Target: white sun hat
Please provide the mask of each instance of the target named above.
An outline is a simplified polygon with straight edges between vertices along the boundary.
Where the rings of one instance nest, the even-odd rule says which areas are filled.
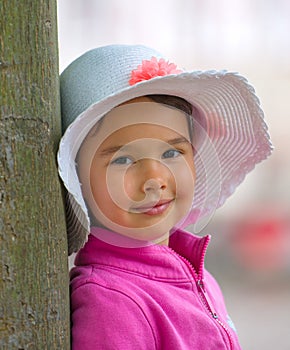
[[[193,133],[198,136],[199,143],[195,157],[196,177],[195,194],[191,211],[177,227],[183,227],[193,224],[193,232],[200,231],[214,211],[224,203],[255,165],[271,155],[272,147],[258,99],[252,86],[240,74],[224,71],[179,71],[174,64],[170,63],[159,53],[148,47],[136,45],[110,45],[88,51],[70,64],[60,76],[62,119],[64,134],[60,142],[58,157],[59,174],[67,190],[67,229],[70,254],[80,249],[86,241],[90,230],[90,220],[75,166],[76,156],[83,141],[88,133],[100,118],[118,105],[136,97],[156,94],[177,96],[183,98],[194,106],[193,121]]]

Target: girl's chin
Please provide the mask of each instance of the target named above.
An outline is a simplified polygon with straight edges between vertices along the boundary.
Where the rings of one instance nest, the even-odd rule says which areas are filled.
[[[171,211],[164,212],[162,209],[162,215],[159,215],[158,210],[149,212],[149,214],[143,213],[129,213],[129,218],[126,212],[125,216],[120,215],[116,218],[102,216],[96,221],[100,222],[102,227],[134,240],[157,242],[161,242],[169,238],[169,232],[181,221],[184,216],[184,210],[180,210],[178,214],[175,212],[173,216]]]
[[[132,248],[141,247],[147,246],[153,244],[161,244],[168,245],[169,234],[168,232],[164,233],[159,233],[155,231],[143,229],[129,228],[131,229],[125,228],[120,229],[115,227],[115,225],[108,225],[106,226],[102,225],[102,227],[98,226],[91,229],[91,234],[95,236],[101,240],[109,244],[121,247],[128,247]],[[153,231],[156,234],[152,234]]]

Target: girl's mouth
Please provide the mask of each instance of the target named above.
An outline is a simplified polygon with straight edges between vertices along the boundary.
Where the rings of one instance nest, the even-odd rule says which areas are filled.
[[[152,203],[152,205],[150,205],[150,203],[141,207],[135,208],[131,211],[135,213],[140,213],[148,215],[159,215],[166,211],[171,204],[174,200],[175,199],[167,199],[165,200],[161,200],[157,203]]]

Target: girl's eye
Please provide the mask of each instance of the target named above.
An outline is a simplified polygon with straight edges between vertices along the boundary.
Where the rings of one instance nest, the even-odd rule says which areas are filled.
[[[162,154],[162,158],[165,159],[171,158],[175,158],[181,155],[182,153],[182,152],[175,149],[171,149],[169,150],[168,150]]]
[[[126,156],[123,156],[119,157],[111,161],[111,164],[118,165],[128,165],[133,163],[133,160],[130,158]]]

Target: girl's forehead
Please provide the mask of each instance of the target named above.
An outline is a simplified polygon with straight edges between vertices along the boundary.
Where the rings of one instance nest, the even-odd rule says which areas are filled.
[[[126,145],[129,145],[129,149],[141,147],[149,148],[160,147],[168,146],[168,143],[173,143],[190,142],[189,137],[184,136],[172,129],[167,127],[153,124],[144,123],[143,125],[138,124],[130,125],[122,128],[112,133],[106,138],[103,141],[98,147],[99,152],[108,147],[113,149],[117,148],[121,148],[124,150]]]
[[[178,109],[154,102],[150,101],[145,101],[131,102],[116,107],[104,116],[101,123],[98,128],[97,135],[98,138],[105,138],[121,129],[123,130],[128,127],[128,129],[135,129],[135,133],[140,126],[140,132],[145,125],[150,126],[150,125],[159,127],[160,131],[163,128],[169,129],[185,137],[188,137],[188,126],[186,117],[184,113]]]

